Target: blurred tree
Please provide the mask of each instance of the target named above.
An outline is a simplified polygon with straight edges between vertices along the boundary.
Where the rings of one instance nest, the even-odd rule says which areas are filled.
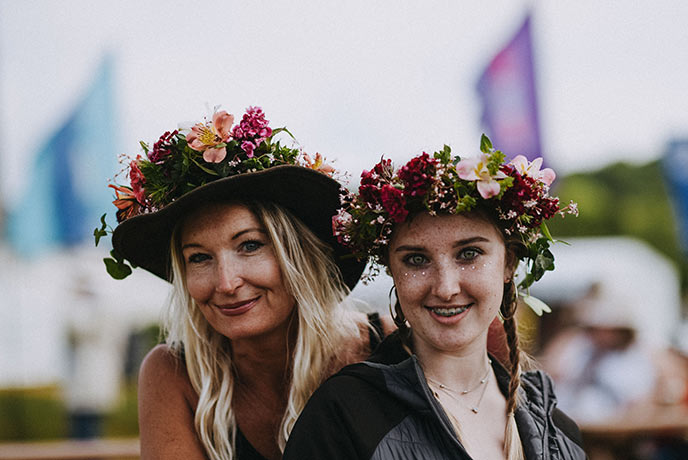
[[[659,160],[640,165],[624,163],[615,163],[596,171],[574,174],[560,178],[555,183],[553,193],[559,196],[563,206],[571,200],[578,203],[580,214],[578,218],[553,219],[548,225],[554,234],[565,240],[565,237],[623,235],[636,237],[647,242],[676,263],[680,273],[682,290],[684,295],[688,292],[688,260],[679,245],[673,211],[667,193]]]

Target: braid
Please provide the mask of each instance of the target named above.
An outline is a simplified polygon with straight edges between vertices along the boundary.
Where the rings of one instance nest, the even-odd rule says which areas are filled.
[[[397,295],[396,294],[396,286],[394,285],[390,290],[389,296],[390,298],[390,314],[395,325],[397,326],[400,339],[405,350],[411,355],[410,332]],[[392,292],[396,300],[392,309]]]
[[[510,282],[505,284],[504,291],[504,295],[500,309],[500,313],[503,319],[503,326],[506,334],[509,351],[510,379],[508,391],[507,408],[507,423],[505,429],[505,441],[504,448],[508,460],[521,460],[525,459],[515,419],[514,414],[518,400],[518,389],[520,385],[521,357],[515,314],[517,306],[517,293],[515,284],[512,278]]]
[[[505,284],[503,301],[500,310],[503,320],[503,326],[506,334],[509,351],[510,377],[510,382],[508,391],[507,408],[507,414],[513,414],[517,403],[517,391],[520,384],[520,351],[515,314],[517,305],[516,298],[516,288],[513,280],[509,283]]]

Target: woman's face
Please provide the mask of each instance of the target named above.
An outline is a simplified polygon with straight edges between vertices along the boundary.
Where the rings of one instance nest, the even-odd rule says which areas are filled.
[[[506,262],[506,252],[504,240],[494,225],[479,217],[463,215],[432,216],[423,213],[396,228],[389,246],[389,267],[396,286],[397,294],[403,312],[413,331],[413,343],[418,353],[422,349],[446,352],[465,350],[469,347],[486,347],[488,327],[498,312],[502,300],[505,280],[510,280],[511,272]]]
[[[270,240],[265,230],[253,213],[245,206],[237,204],[211,204],[187,218],[181,229],[181,251],[183,256],[186,285],[190,294],[211,326],[220,333],[232,340],[261,338],[267,334],[286,334],[288,323],[295,306],[295,300],[288,292],[283,282],[281,271]]]

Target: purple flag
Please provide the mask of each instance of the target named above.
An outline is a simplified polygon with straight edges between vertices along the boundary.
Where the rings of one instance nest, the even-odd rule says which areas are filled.
[[[539,131],[530,27],[530,15],[528,15],[520,28],[511,40],[491,61],[480,78],[477,89],[483,108],[481,121],[494,146],[511,157],[521,154],[532,160],[542,156]]]

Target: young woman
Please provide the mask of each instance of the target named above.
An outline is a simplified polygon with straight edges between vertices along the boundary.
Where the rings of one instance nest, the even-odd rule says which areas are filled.
[[[234,128],[232,115],[217,111],[211,121],[195,125],[189,133],[169,132],[128,166],[131,187],[111,186],[116,190],[119,224],[113,232],[113,258],[106,261],[110,273],[119,278],[131,271],[126,260],[172,282],[174,291],[165,323],[166,343],[151,350],[142,365],[139,378],[139,419],[142,459],[278,459],[296,419],[311,394],[323,380],[345,365],[367,357],[377,338],[365,316],[344,308],[343,301],[362,273],[365,262],[359,262],[331,235],[331,220],[339,204],[339,183],[328,175],[334,171],[317,156],[315,162],[301,152],[276,142],[261,110],[252,107]],[[380,320],[373,318],[373,328],[381,332]]]
[[[369,172],[364,172],[358,194],[349,196],[337,217],[336,232],[341,241],[359,253],[370,255],[388,270],[395,282],[394,316],[400,331],[387,338],[367,362],[349,366],[327,381],[311,398],[295,426],[284,454],[286,460],[322,459],[584,459],[577,425],[557,409],[551,381],[542,371],[522,371],[525,362],[519,349],[515,319],[518,297],[515,280],[519,258],[525,262],[526,274],[519,284],[523,291],[553,266],[545,220],[564,211],[547,192],[555,173],[548,169],[540,171],[541,160],[531,163],[521,156],[508,163],[501,152],[493,150],[488,139],[483,137],[481,157],[473,159],[452,158],[448,148],[434,154],[417,156],[395,173],[389,160],[383,160]],[[506,369],[487,352],[488,330],[497,315],[502,319],[509,347]]]

